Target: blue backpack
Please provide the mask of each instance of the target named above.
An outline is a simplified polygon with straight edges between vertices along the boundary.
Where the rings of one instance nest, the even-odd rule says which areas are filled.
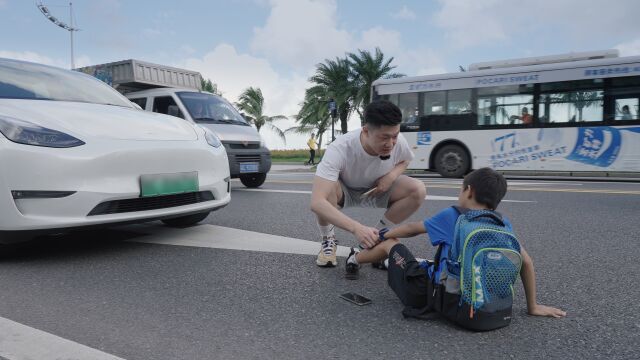
[[[485,210],[472,210],[455,207],[460,214],[456,223],[452,246],[444,245],[439,248],[435,258],[436,262],[428,271],[433,288],[429,301],[431,309],[436,311],[465,328],[479,331],[492,330],[509,325],[511,319],[513,296],[513,285],[518,278],[522,262],[519,243],[512,231],[508,229],[501,215],[495,211]]]

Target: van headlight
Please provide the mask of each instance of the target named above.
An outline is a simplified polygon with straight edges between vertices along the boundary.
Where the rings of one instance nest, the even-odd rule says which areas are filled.
[[[260,148],[266,148],[266,143],[263,137],[260,134]]]
[[[80,146],[86,143],[68,134],[55,130],[46,128],[26,121],[4,116],[0,116],[0,131],[8,140],[21,144],[37,146],[57,148],[68,148]]]
[[[210,130],[206,128],[202,127],[204,131],[205,137],[206,142],[210,145],[216,148],[220,147],[222,144],[219,138]]]

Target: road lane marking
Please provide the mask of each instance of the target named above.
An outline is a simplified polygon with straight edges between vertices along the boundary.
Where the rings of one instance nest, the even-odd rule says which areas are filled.
[[[57,336],[13,321],[5,318],[0,317],[0,356],[9,360],[53,359],[78,360],[124,360],[124,359]]]
[[[640,195],[640,191],[628,190],[597,189],[587,189],[559,188],[545,188],[523,187],[510,187],[507,191],[519,191],[542,192],[556,192],[579,193],[584,193],[607,194],[619,194],[636,195]],[[456,186],[452,186],[438,185],[429,184],[428,188],[435,188],[456,189],[460,188]]]
[[[320,242],[305,240],[256,232],[213,225],[205,224],[183,229],[174,229],[150,224],[133,225],[126,229],[141,233],[146,236],[137,237],[128,241],[153,244],[198,247],[279,253],[309,255],[317,255],[320,249]],[[344,246],[338,246],[337,256],[347,257],[351,248]]]
[[[585,189],[563,188],[546,188],[524,187],[510,187],[507,191],[519,191],[542,192],[556,192],[579,193],[613,194],[640,195],[640,190],[624,190],[602,189]],[[460,186],[458,185],[450,185],[426,183],[427,188],[432,188],[455,189],[459,190]],[[312,184],[312,182],[306,181],[267,181],[267,183],[278,184]]]
[[[293,190],[271,189],[266,189],[244,188],[233,188],[232,191],[258,192],[277,193],[305,194],[311,194],[311,191]],[[427,195],[424,200],[437,201],[457,201],[459,197],[451,196]],[[512,200],[502,200],[502,202],[527,203],[533,203],[537,201]]]

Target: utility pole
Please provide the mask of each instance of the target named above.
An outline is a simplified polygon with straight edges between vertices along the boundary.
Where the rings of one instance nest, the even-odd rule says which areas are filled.
[[[330,114],[332,119],[331,127],[332,133],[332,143],[335,139],[335,135],[334,126],[336,120],[337,114],[337,108],[335,100],[332,97],[329,101],[328,105]]]

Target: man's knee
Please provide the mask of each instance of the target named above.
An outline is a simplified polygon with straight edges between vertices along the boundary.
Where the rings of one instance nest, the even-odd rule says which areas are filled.
[[[409,196],[416,201],[423,202],[426,196],[426,188],[424,184],[420,181],[416,179],[411,179],[411,184],[409,187],[409,192],[410,192]]]

